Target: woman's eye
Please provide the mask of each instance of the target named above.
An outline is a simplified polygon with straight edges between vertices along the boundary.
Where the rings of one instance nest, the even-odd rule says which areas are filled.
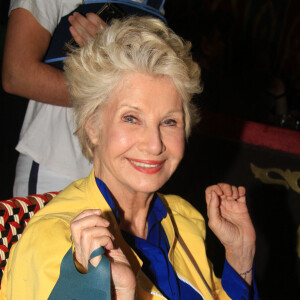
[[[176,120],[172,119],[166,119],[168,120],[164,120],[163,123],[162,121],[163,125],[170,126],[175,126],[177,124]]]
[[[122,119],[127,122],[134,123],[138,122],[137,121],[137,120],[134,116],[130,115],[124,115]]]

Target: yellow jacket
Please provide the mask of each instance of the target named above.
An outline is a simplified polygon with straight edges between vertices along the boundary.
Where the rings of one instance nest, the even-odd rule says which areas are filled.
[[[164,299],[159,291],[141,270],[142,261],[124,240],[111,210],[98,188],[92,171],[89,177],[74,182],[57,196],[32,218],[26,228],[20,240],[12,248],[2,281],[1,299],[18,300],[28,300],[33,299],[42,300],[48,298],[59,277],[60,263],[72,244],[71,240],[70,223],[73,218],[86,209],[101,209],[103,215],[111,222],[110,229],[130,262],[137,279],[137,299],[147,300]],[[186,201],[176,195],[160,195],[168,211],[167,217],[161,221],[170,244],[169,259],[175,271],[180,278],[200,292],[205,300],[216,299],[230,299],[222,287],[220,279],[216,278],[213,272],[211,264],[206,255],[205,242],[205,222],[201,214]]]

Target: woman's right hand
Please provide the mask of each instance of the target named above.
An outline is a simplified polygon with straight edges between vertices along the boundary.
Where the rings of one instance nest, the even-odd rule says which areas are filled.
[[[71,231],[72,237],[75,247],[75,257],[78,263],[82,265],[86,270],[88,269],[89,257],[94,250],[100,247],[104,247],[106,250],[106,255],[109,259],[111,264],[112,288],[112,293],[113,299],[121,300],[126,299],[134,299],[135,293],[136,282],[134,274],[128,261],[122,250],[114,245],[114,237],[108,228],[109,226],[109,222],[101,216],[101,210],[92,210],[86,210],[81,213],[71,221]],[[101,260],[101,255],[90,260],[90,262],[95,268]]]

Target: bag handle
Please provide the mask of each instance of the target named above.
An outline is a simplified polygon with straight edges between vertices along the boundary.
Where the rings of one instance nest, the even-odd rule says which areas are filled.
[[[88,272],[89,272],[96,268],[102,268],[106,270],[109,268],[110,263],[108,258],[104,255],[105,253],[105,249],[102,247],[100,247],[96,249],[91,253],[89,260],[88,268]],[[95,257],[99,256],[102,255],[102,257],[98,265],[95,268],[89,261]]]

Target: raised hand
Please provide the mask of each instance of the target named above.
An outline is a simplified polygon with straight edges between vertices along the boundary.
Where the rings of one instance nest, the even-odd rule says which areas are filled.
[[[86,44],[89,40],[95,38],[96,35],[98,31],[102,26],[106,26],[106,24],[99,16],[94,13],[88,13],[84,16],[77,12],[73,12],[75,13],[69,17],[68,20],[71,24],[72,25],[69,29],[71,33],[72,36],[78,45],[82,46]]]
[[[219,183],[219,184],[208,187],[205,192],[207,205],[207,211],[209,219],[209,226],[221,242],[225,248],[226,253],[226,257],[231,266],[240,274],[242,274],[251,269],[255,252],[255,245],[256,235],[248,210],[246,203],[246,192],[244,187],[238,187],[223,183]],[[246,281],[251,285],[251,276],[247,276]]]
[[[112,292],[113,298],[117,300],[129,299],[134,299],[136,282],[134,274],[128,261],[121,249],[114,244],[114,237],[108,228],[110,223],[105,219],[101,217],[101,210],[85,210],[72,220],[71,227],[72,238],[75,246],[75,255],[77,262],[81,265],[83,269],[87,270],[90,254],[96,249],[102,246],[106,249],[106,254],[110,261],[111,265],[112,286],[113,290]],[[101,260],[101,255],[90,260],[90,262],[95,268]]]

